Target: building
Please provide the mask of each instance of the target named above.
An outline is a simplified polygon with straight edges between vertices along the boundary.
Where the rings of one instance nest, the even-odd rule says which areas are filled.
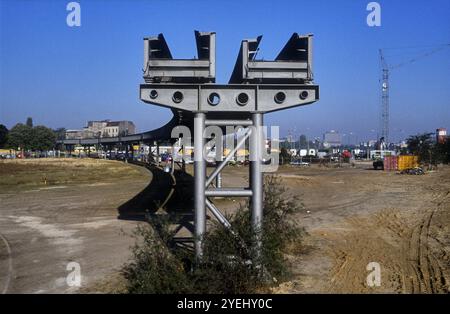
[[[375,148],[377,144],[377,140],[369,140],[366,142],[361,142],[359,143],[359,147],[362,147]]]
[[[87,126],[80,130],[67,130],[65,136],[66,139],[84,139],[91,138],[110,137],[114,137],[130,135],[135,134],[136,130],[134,123],[131,121],[118,121],[102,120],[100,121],[88,121]]]
[[[113,123],[111,125],[107,125],[103,130],[102,133],[102,137],[115,137],[119,136],[119,127],[117,124]]]
[[[446,142],[447,138],[447,129],[445,128],[438,128],[436,131],[436,139],[437,143],[442,144],[444,144]]]
[[[65,133],[65,139],[78,139],[82,138],[83,134],[83,130],[66,130]]]
[[[110,121],[111,120],[104,120],[100,121],[88,121],[87,125],[87,129],[88,129],[93,132],[94,132],[95,136],[96,137],[101,136],[105,127],[107,126]]]
[[[108,122],[106,126],[103,128],[102,135],[104,137],[113,137],[130,135],[135,134],[135,126],[133,122],[129,121],[111,121],[113,122]]]
[[[323,145],[325,148],[336,147],[340,147],[342,143],[342,135],[338,132],[334,130],[330,130],[332,131],[326,132],[323,136]]]

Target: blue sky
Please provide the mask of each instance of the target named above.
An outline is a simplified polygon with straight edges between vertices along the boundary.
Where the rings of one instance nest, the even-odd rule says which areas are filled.
[[[321,86],[321,100],[312,105],[269,114],[265,118],[266,124],[280,125],[282,135],[295,128],[297,136],[303,132],[310,137],[321,136],[324,131],[334,129],[346,134],[352,133],[351,142],[375,137],[379,126],[380,91],[379,86],[380,69],[378,51],[380,47],[415,47],[450,43],[450,0],[413,1],[387,0],[381,2],[381,27],[368,27],[366,21],[368,0],[262,1],[201,1],[145,0],[123,1],[81,0],[81,27],[68,27],[66,23],[66,6],[69,1],[51,0],[47,1],[0,0],[0,122],[10,127],[19,122],[24,122],[27,116],[32,116],[36,124],[43,124],[51,127],[82,128],[89,119],[123,119],[134,120],[140,132],[155,128],[168,121],[171,115],[169,110],[145,104],[138,99],[138,86],[142,81],[143,37],[163,32],[175,58],[192,58],[196,53],[193,30],[217,31],[217,83],[226,83],[233,68],[241,40],[262,34],[263,38],[258,56],[267,59],[274,58],[293,32],[314,33],[314,62],[315,82]],[[450,47],[430,56],[391,72],[391,136],[395,139],[419,132],[432,131],[438,127],[450,127]],[[433,48],[386,49],[389,64],[396,64]]]

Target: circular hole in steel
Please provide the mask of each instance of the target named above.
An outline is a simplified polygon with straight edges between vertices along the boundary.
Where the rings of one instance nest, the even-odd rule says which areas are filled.
[[[220,98],[219,94],[218,94],[214,92],[212,93],[208,96],[208,100],[207,98],[209,104],[213,106],[217,106],[220,102]]]
[[[241,106],[243,106],[247,104],[249,100],[249,96],[245,93],[242,93],[238,94],[238,95],[236,99],[237,104]]]
[[[304,99],[308,98],[309,94],[308,91],[302,91],[299,96],[301,98],[299,99],[306,100]]]
[[[183,99],[183,93],[179,91],[175,91],[177,92],[174,92],[172,99],[175,103],[180,103]]]
[[[152,99],[156,99],[158,96],[158,92],[155,90],[151,90],[150,93],[150,98]]]
[[[284,102],[286,98],[286,94],[283,92],[278,92],[274,97],[275,102],[279,104],[283,103]]]

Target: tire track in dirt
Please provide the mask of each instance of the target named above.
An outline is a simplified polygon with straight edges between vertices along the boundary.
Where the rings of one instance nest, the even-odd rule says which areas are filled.
[[[7,259],[7,267],[2,267],[1,271],[5,271],[7,272],[4,276],[1,272],[0,274],[0,278],[4,278],[5,282],[1,293],[4,294],[7,292],[10,284],[12,272],[13,271],[12,256],[10,245],[7,239],[0,232],[0,245],[1,243],[0,250],[0,255],[1,259],[5,259],[5,262]],[[7,255],[7,257],[3,257],[2,255]],[[3,249],[5,252],[7,253],[3,253]],[[1,247],[3,246],[4,248]]]
[[[404,176],[381,172],[359,172],[357,177],[349,172],[330,172],[317,174],[303,170],[299,173],[303,176],[310,176],[308,180],[293,180],[294,175],[290,174],[283,178],[290,186],[291,193],[296,196],[300,189],[305,206],[311,213],[299,217],[309,233],[306,243],[310,246],[310,251],[306,255],[294,258],[295,280],[289,281],[280,291],[299,293],[311,292],[334,293],[449,293],[450,273],[450,167],[443,167],[438,171],[430,172],[423,176]],[[367,277],[371,272],[365,268],[372,262],[377,262],[381,268],[381,287],[369,287]]]
[[[416,215],[412,218],[395,209],[386,209],[376,214],[365,217],[351,218],[347,219],[350,231],[339,235],[335,238],[336,244],[331,250],[335,262],[330,274],[330,284],[328,290],[335,292],[372,292],[377,291],[366,286],[364,269],[366,264],[372,261],[379,262],[383,270],[383,287],[379,291],[395,291],[405,293],[449,293],[448,286],[449,279],[446,271],[449,267],[444,266],[441,258],[437,258],[435,254],[443,255],[443,242],[435,241],[435,245],[432,250],[429,243],[434,239],[430,234],[434,224],[435,215],[439,212],[441,206],[449,202],[443,198],[444,193],[438,193],[433,196],[432,206],[422,214]],[[414,219],[411,225],[410,219]]]
[[[437,211],[442,210],[442,205],[447,204],[449,191],[442,193],[434,190],[433,196],[436,198],[432,202],[437,205],[433,208],[425,213],[416,228],[412,230],[409,247],[410,249],[410,258],[413,263],[412,267],[414,270],[415,276],[412,280],[412,293],[448,293],[448,280],[445,274],[445,269],[430,249],[430,230],[432,226],[433,217]],[[443,243],[436,242],[441,246]]]
[[[363,293],[372,292],[404,292],[409,288],[404,285],[405,274],[401,271],[406,267],[405,258],[405,252],[401,245],[400,236],[406,233],[405,227],[400,225],[401,218],[393,209],[387,209],[379,214],[362,217],[356,217],[347,219],[348,231],[343,234],[335,234],[332,240],[335,245],[331,249],[331,254],[334,258],[335,262],[330,272],[330,283],[326,290],[329,292]],[[366,277],[368,273],[366,270],[367,265],[372,262],[380,263],[382,274],[382,287],[368,287],[366,283]],[[392,240],[394,235],[395,241]]]
[[[327,206],[319,205],[313,206],[309,206],[308,209],[312,211],[325,210],[337,210],[344,209],[352,207],[359,205],[366,200],[365,196],[354,197],[351,201],[344,202],[340,202],[332,205]]]
[[[422,293],[420,292],[428,293],[432,292],[430,280],[430,270],[427,245],[427,231],[430,220],[431,222],[432,213],[426,215],[412,231],[409,243],[410,259],[415,277],[412,277],[412,293]]]

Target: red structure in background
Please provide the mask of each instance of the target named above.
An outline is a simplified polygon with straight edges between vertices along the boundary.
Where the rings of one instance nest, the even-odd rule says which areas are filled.
[[[436,139],[437,143],[442,144],[444,144],[446,142],[447,138],[447,129],[445,128],[440,128],[436,129]]]

